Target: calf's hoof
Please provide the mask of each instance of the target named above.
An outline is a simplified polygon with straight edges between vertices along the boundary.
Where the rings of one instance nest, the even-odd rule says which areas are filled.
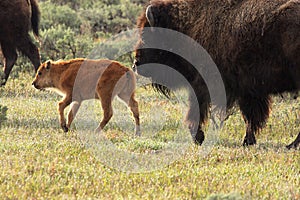
[[[64,132],[68,132],[69,130],[67,126],[65,125],[63,126],[62,127],[62,128]]]
[[[140,137],[141,135],[141,131],[136,131],[135,134],[136,137]]]
[[[102,130],[100,127],[97,127],[94,131],[94,133],[101,134]]]
[[[140,135],[141,137],[141,131],[139,126],[138,125],[135,129],[135,136],[139,137]]]

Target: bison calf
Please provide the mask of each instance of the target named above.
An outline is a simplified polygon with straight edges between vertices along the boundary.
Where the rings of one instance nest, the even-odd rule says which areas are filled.
[[[83,100],[92,99],[100,99],[104,114],[103,118],[96,131],[97,132],[101,131],[111,118],[113,114],[112,105],[112,100],[116,95],[126,103],[130,108],[135,119],[136,127],[136,135],[140,135],[138,102],[134,98],[134,92],[136,84],[136,79],[133,72],[116,61],[106,60],[73,59],[68,61],[48,61],[42,64],[39,68],[32,84],[33,84],[36,89],[51,89],[63,96],[63,98],[58,105],[60,124],[63,130],[67,132]],[[64,115],[64,109],[71,104],[70,110],[68,114],[68,119],[67,124]]]

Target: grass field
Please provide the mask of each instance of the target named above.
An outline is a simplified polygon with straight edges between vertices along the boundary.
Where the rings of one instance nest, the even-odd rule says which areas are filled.
[[[182,124],[185,108],[184,103],[171,102],[149,90],[139,88],[137,94],[140,105],[142,126],[142,137],[133,137],[133,122],[127,109],[121,103],[114,103],[116,109],[112,120],[103,132],[110,145],[99,142],[97,152],[93,143],[85,143],[83,135],[86,129],[92,129],[94,125],[101,117],[100,104],[87,105],[83,107],[70,132],[64,133],[58,125],[57,102],[60,98],[55,93],[36,91],[31,86],[32,76],[21,74],[18,79],[10,79],[5,88],[0,88],[0,105],[8,106],[7,119],[1,128],[0,141],[0,167],[0,199],[207,199],[300,199],[300,155],[299,150],[286,150],[285,145],[293,141],[300,130],[299,123],[300,118],[299,113],[300,104],[299,100],[295,100],[276,98],[273,107],[273,111],[265,128],[257,137],[258,145],[245,148],[241,145],[245,129],[244,123],[239,113],[235,112],[226,122],[213,149],[205,157],[201,153],[203,149],[192,144],[186,128]],[[130,158],[123,157],[119,152],[125,152],[124,156],[131,155],[136,155],[138,165],[131,165]],[[98,111],[95,119],[88,118],[84,119],[89,109]],[[113,151],[105,151],[111,147]]]

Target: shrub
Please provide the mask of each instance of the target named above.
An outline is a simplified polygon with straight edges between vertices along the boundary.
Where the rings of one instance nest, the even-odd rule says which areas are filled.
[[[9,109],[5,106],[0,105],[0,129],[2,125],[7,119],[7,111]]]
[[[41,3],[40,6],[41,11],[42,15],[41,22],[41,31],[45,30],[50,29],[59,25],[63,25],[70,28],[75,31],[79,31],[80,30],[81,20],[77,12],[69,7],[68,5],[58,5],[54,4],[50,1],[46,1],[48,2]]]
[[[48,29],[42,32],[41,35],[43,39],[41,52],[42,60],[53,59],[51,60],[65,59],[69,59],[79,57],[83,57],[87,56],[93,46],[93,40],[91,36],[87,35],[77,35],[71,28],[64,25],[59,25]]]

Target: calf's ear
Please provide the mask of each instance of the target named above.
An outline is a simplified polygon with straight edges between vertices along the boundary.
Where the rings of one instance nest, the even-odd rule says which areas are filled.
[[[46,70],[49,70],[51,66],[51,61],[49,59],[46,63]]]

